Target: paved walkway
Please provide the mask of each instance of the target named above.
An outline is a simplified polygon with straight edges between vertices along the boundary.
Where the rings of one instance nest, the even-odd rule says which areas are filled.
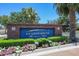
[[[55,52],[56,53],[50,52],[52,53],[45,54],[42,56],[79,56],[79,47],[77,48],[71,49],[63,51]]]

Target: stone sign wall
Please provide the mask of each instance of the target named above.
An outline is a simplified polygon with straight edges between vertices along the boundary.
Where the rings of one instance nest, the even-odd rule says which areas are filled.
[[[49,37],[54,36],[62,35],[62,27],[60,25],[50,24],[8,24],[7,27],[7,34],[8,38],[45,38]]]

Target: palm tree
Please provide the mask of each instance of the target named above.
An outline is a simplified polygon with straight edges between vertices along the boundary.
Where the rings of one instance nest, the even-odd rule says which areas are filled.
[[[68,17],[70,29],[70,38],[71,42],[77,42],[75,34],[76,34],[76,13],[79,13],[79,4],[77,3],[63,3],[65,4],[61,3],[59,4],[54,4],[54,5],[56,8],[58,14],[60,15],[64,15]]]
[[[23,8],[22,11],[22,15],[24,15],[24,20],[25,18],[26,22],[34,24],[34,23],[38,23],[39,19],[39,17],[37,13],[36,14],[35,10],[32,9],[34,8]],[[23,19],[23,16],[22,17]],[[27,20],[26,21],[26,19],[27,19]]]

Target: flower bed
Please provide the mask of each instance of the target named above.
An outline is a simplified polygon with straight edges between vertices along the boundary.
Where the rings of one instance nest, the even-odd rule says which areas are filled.
[[[18,53],[19,53],[19,56],[21,52],[33,51],[34,50],[38,47],[46,48],[50,46],[56,46],[64,44],[66,44],[67,40],[67,37],[62,36],[58,36],[56,37],[43,38],[35,39],[19,39],[11,40],[13,39],[5,40],[0,40],[0,48],[1,46],[0,51],[0,56],[4,56],[9,54]],[[37,43],[38,43],[38,44],[37,45]]]

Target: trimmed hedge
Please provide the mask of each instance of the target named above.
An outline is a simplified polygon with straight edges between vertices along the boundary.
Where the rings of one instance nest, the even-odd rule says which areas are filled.
[[[37,39],[37,43],[38,42],[42,44],[44,44],[48,43],[48,39],[44,38],[39,38],[41,39]]]
[[[67,37],[63,36],[58,36],[56,37],[49,37],[48,39],[52,41],[53,42],[58,42],[67,41]]]
[[[32,39],[17,39],[13,40],[9,39],[11,40],[0,40],[0,47],[4,47],[17,46],[22,46],[26,44],[33,44],[34,42],[34,40]]]
[[[0,47],[4,47],[17,46],[22,46],[26,44],[35,44],[33,43],[38,42],[40,46],[43,44],[49,44],[49,40],[53,42],[59,42],[66,41],[67,37],[63,36],[57,36],[55,37],[44,38],[34,39],[14,39],[4,40],[0,40]]]
[[[47,38],[40,38],[35,41],[38,42],[39,42],[39,46],[42,46],[44,44],[48,44],[49,43]]]

